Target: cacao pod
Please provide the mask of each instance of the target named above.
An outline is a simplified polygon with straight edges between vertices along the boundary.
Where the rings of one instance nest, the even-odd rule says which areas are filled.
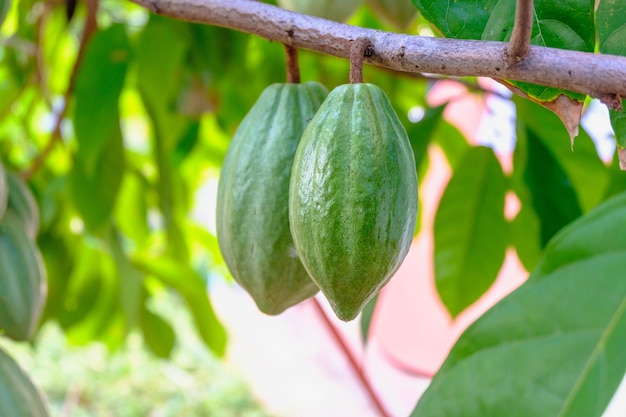
[[[34,385],[28,376],[14,360],[0,348],[0,407],[2,417],[45,417],[49,416],[48,409],[42,395]]]
[[[384,286],[399,267],[410,247],[417,216],[417,178],[413,153],[406,132],[383,91],[373,84],[352,84],[338,87],[331,92],[305,130],[295,156],[290,187],[289,209],[291,230],[296,248],[305,267],[329,302],[337,316],[344,321],[353,320],[368,301]]]
[[[305,14],[320,17],[331,20],[342,22],[349,18],[356,10],[362,2],[362,0],[278,0],[278,4],[283,8]]]
[[[321,85],[312,82],[301,84],[275,84],[266,88],[239,126],[231,142],[223,164],[219,181],[216,212],[218,243],[227,266],[234,278],[252,297],[260,310],[267,314],[275,315],[315,294],[318,289],[301,264],[290,234],[288,211],[289,182],[294,155],[303,130],[322,102],[328,91]]]
[[[406,29],[409,24],[417,16],[417,10],[410,0],[367,0],[367,4],[375,13],[380,18],[400,30]]]
[[[47,286],[46,273],[39,250],[33,241],[27,237],[19,217],[12,209],[8,209],[0,225],[0,328],[6,336],[18,341],[31,339],[38,325],[44,305],[47,292]]]
[[[17,173],[10,171],[6,171],[6,182],[8,186],[8,206],[18,216],[21,221],[27,236],[31,239],[35,239],[38,233],[40,221],[38,207],[36,201],[27,185]]]

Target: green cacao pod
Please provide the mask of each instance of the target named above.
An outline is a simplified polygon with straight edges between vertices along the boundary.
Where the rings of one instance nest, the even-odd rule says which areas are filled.
[[[367,4],[375,13],[379,17],[393,26],[401,30],[406,29],[409,24],[417,15],[417,10],[410,0],[367,0]]]
[[[231,142],[222,167],[219,183],[216,212],[218,241],[223,257],[233,277],[252,297],[260,310],[267,314],[275,315],[315,294],[318,289],[301,264],[293,244],[289,226],[288,206],[289,182],[294,155],[302,133],[308,122],[312,118],[327,94],[327,90],[320,84],[311,82],[302,84],[274,84],[266,88],[238,128]]]
[[[40,220],[38,208],[36,201],[27,185],[17,173],[10,171],[6,171],[6,182],[8,186],[8,207],[14,211],[21,221],[27,236],[31,239],[35,239],[38,233]]]
[[[294,242],[303,264],[328,300],[337,316],[345,321],[354,319],[369,299],[383,287],[399,267],[410,247],[417,215],[417,178],[413,153],[405,130],[382,90],[373,84],[352,84],[337,87],[328,96],[306,129],[297,150],[292,171],[289,206],[290,222]]]
[[[0,348],[0,408],[2,417],[45,417],[49,416],[48,409],[42,395],[32,382],[28,376],[14,360],[2,350]]]
[[[47,286],[46,273],[39,250],[33,241],[27,237],[20,219],[12,209],[8,209],[0,225],[0,330],[7,336],[15,340],[28,340],[32,338],[38,325],[44,305],[47,292]]]
[[[342,22],[349,18],[356,10],[362,2],[362,0],[278,0],[278,4],[283,8],[305,14],[320,17],[331,20]]]

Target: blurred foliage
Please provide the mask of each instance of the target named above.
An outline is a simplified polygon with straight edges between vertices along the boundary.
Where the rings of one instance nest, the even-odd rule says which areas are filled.
[[[103,344],[93,344],[87,347],[73,347],[68,344],[60,327],[53,323],[45,324],[36,341],[36,347],[5,341],[0,342],[0,346],[8,350],[45,393],[50,403],[51,416],[100,417],[125,417],[148,416],[175,417],[213,416],[228,417],[267,417],[240,376],[225,363],[217,359],[207,351],[202,342],[194,333],[188,313],[182,307],[182,300],[166,293],[162,293],[150,302],[152,309],[169,318],[176,327],[181,341],[173,351],[170,360],[158,359],[149,353],[137,332],[132,333],[118,351],[110,353]]]

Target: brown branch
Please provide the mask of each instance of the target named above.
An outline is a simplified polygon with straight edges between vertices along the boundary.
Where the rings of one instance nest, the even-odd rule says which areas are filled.
[[[132,0],[156,13],[184,20],[229,28],[258,35],[265,38],[337,57],[349,58],[351,41],[362,37],[371,40],[373,54],[365,59],[366,63],[408,72],[422,72],[455,76],[479,76],[528,82],[587,94],[593,97],[609,94],[617,94],[626,98],[626,57],[596,54],[535,46],[531,46],[528,54],[523,63],[513,66],[506,65],[507,42],[459,40],[407,35],[356,27],[296,13],[261,2],[249,0]]]
[[[318,313],[333,336],[339,345],[345,356],[364,387],[379,413],[383,417],[390,417],[390,415],[385,409],[381,401],[377,395],[350,349],[338,331],[328,317],[317,299],[313,296],[312,300]]]
[[[534,10],[534,4],[533,0],[516,0],[515,20],[514,25],[507,49],[507,59],[509,65],[514,66],[523,60],[528,54],[530,50],[530,41],[532,33]]]
[[[300,75],[299,65],[298,58],[298,52],[297,48],[287,44],[284,44],[286,55],[286,61],[287,83],[300,83],[301,80]]]
[[[43,165],[47,157],[51,153],[55,146],[61,139],[61,125],[67,113],[68,107],[68,102],[73,92],[79,69],[85,54],[88,42],[97,29],[96,15],[98,7],[98,0],[87,0],[87,13],[85,25],[78,52],[77,57],[72,70],[66,91],[65,91],[61,109],[58,111],[50,137],[47,144],[42,150],[34,159],[28,169],[20,174],[27,181],[40,170]]]

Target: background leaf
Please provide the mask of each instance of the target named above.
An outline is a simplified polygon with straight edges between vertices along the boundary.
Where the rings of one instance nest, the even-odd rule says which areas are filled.
[[[440,201],[434,224],[434,255],[435,277],[437,290],[444,304],[454,318],[481,296],[495,280],[504,258],[507,241],[507,229],[504,214],[504,199],[507,188],[507,182],[499,162],[490,148],[476,147],[470,149],[459,163]]]
[[[599,52],[607,54],[626,56],[626,26],[623,16],[623,2],[619,0],[601,0],[596,13]],[[626,147],[626,101],[622,100],[622,110],[610,110],[610,120],[616,136],[617,142],[622,148]]]
[[[482,316],[464,332],[413,412],[413,417],[448,416],[462,417],[531,416],[569,416],[584,417],[601,416],[626,371],[626,356],[620,353],[626,340],[626,280],[621,279],[626,246],[623,237],[623,224],[613,224],[616,233],[607,236],[596,234],[591,225],[607,218],[623,217],[625,195],[621,195],[575,223],[556,238],[550,247],[559,246],[559,241],[567,241],[569,245],[590,247],[607,240],[613,243],[602,245],[590,255],[582,258],[566,247],[559,256],[568,261],[548,270],[535,270],[528,281]],[[550,262],[556,251],[547,249],[544,260]]]

